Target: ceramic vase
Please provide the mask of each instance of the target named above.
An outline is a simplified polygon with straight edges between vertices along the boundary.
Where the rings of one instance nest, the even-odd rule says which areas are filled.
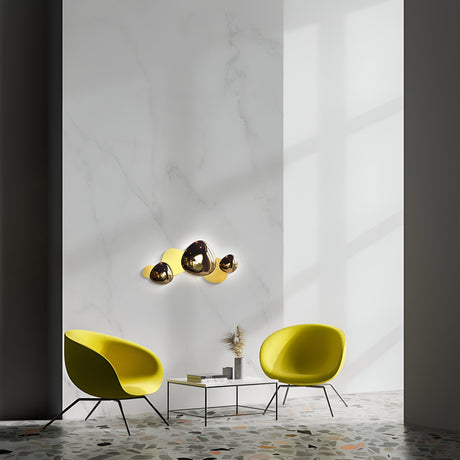
[[[234,378],[237,379],[241,379],[244,377],[243,368],[243,357],[235,357],[234,360]]]

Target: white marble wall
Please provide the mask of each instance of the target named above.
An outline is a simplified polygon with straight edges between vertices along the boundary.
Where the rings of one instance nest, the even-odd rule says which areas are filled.
[[[284,184],[284,256],[285,278],[284,319],[286,325],[307,322],[329,323],[342,328],[348,337],[348,357],[336,383],[345,393],[401,389],[403,351],[402,330],[403,312],[402,301],[403,277],[402,226],[403,222],[402,73],[402,0],[345,1],[341,0],[285,0],[284,70],[284,143],[285,147]]]
[[[232,364],[232,356],[219,340],[239,322],[249,334],[246,356],[250,374],[259,375],[258,350],[262,339],[283,323],[282,186],[283,177],[282,108],[282,26],[283,11],[282,0],[64,0],[64,329],[81,328],[109,333],[141,343],[156,352],[164,364],[165,376],[182,376],[189,370],[216,369]],[[157,286],[141,276],[142,267],[159,262],[163,251],[170,247],[184,248],[195,239],[205,239],[219,255],[234,253],[241,263],[237,271],[219,286],[186,274],[180,275],[167,286]],[[69,403],[78,393],[66,377],[63,403]],[[160,409],[165,408],[165,386],[151,398]],[[142,403],[126,403],[126,413],[149,411]],[[87,409],[73,408],[69,417],[81,417]]]

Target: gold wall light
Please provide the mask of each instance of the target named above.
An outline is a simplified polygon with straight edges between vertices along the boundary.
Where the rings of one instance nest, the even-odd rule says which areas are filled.
[[[222,258],[216,258],[212,249],[202,240],[197,240],[188,246],[184,251],[175,248],[171,248],[165,251],[162,257],[162,261],[154,266],[148,264],[142,271],[142,275],[147,278],[158,284],[167,284],[172,281],[173,277],[185,271],[190,274],[203,277],[207,281],[214,284],[222,283],[227,277],[227,275],[232,273],[238,268],[238,262],[235,256],[229,254]]]
[[[232,273],[236,270],[238,266],[238,262],[236,258],[236,257],[231,254],[227,254],[220,262],[219,265],[221,270],[226,273]]]
[[[193,275],[202,276],[210,275],[216,269],[216,262],[214,253],[210,247],[202,240],[198,240],[188,246],[184,252],[181,261],[182,266],[184,270]]]
[[[216,259],[216,267],[214,271],[208,275],[204,276],[205,280],[209,282],[214,284],[218,284],[224,281],[227,277],[227,273],[223,271],[220,267],[220,265],[221,259],[217,258]]]
[[[173,273],[168,263],[164,262],[160,262],[153,267],[149,275],[150,279],[154,282],[160,284],[167,284],[172,281],[173,277]]]
[[[171,268],[173,275],[175,276],[183,272],[184,270],[182,266],[181,261],[184,251],[174,248],[170,248],[164,252],[162,257],[162,261],[168,264]]]

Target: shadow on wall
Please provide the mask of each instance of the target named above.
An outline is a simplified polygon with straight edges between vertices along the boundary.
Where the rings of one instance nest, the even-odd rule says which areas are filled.
[[[284,142],[285,194],[284,264],[285,268],[285,324],[320,322],[332,324],[345,330],[349,340],[349,355],[341,378],[351,382],[391,350],[393,361],[390,368],[386,359],[381,365],[381,374],[395,374],[388,384],[391,388],[402,388],[402,101],[402,2],[398,0],[350,1],[330,0],[322,1],[288,0],[285,4],[285,56],[284,92],[285,138]]]

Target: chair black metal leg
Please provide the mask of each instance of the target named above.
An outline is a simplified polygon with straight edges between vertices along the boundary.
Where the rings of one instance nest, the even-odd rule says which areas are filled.
[[[81,398],[79,398],[76,400],[65,408],[65,409],[51,420],[44,426],[39,430],[43,430],[45,429],[61,416],[76,404],[83,399]]]
[[[76,404],[81,401],[96,401],[95,405],[85,419],[86,421],[90,417],[102,401],[108,399],[98,398],[79,398],[69,405],[61,412],[40,429],[41,430],[45,429],[66,412],[70,409]],[[120,400],[114,399],[118,404],[129,436],[131,435],[123,409],[122,405]],[[165,424],[169,426],[169,424],[161,414],[149,400],[146,396],[142,396],[154,410],[164,422]]]
[[[334,417],[334,416],[329,400],[327,392],[325,386],[322,386],[327,402],[331,413],[331,416]]]
[[[271,398],[265,409],[263,413],[264,416],[265,414],[278,392],[281,387],[282,386],[278,386],[275,392]]]
[[[147,402],[155,411],[164,422],[168,427],[169,425],[169,424],[161,414],[156,408],[150,401],[146,396],[143,396],[143,397]]]
[[[131,435],[130,432],[125,416],[123,410],[120,400],[116,400],[118,404],[124,421],[126,428],[128,432],[128,435]]]
[[[285,405],[286,400],[290,386],[291,385],[287,385],[286,391],[283,401],[283,405]]]
[[[101,402],[101,400],[99,400],[90,412],[85,419],[86,422],[88,419],[95,410],[99,405]]]
[[[347,403],[345,401],[338,392],[332,384],[328,384],[335,392],[339,397],[346,407],[348,407]]]

